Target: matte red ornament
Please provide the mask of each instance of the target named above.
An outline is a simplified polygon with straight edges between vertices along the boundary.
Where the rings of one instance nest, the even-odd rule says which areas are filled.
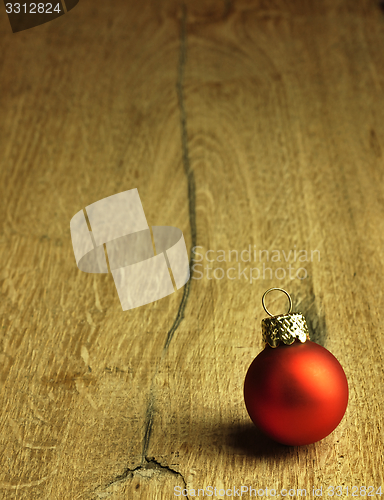
[[[253,361],[248,370],[244,384],[244,397],[247,410],[252,420],[263,432],[276,441],[288,445],[305,445],[321,440],[332,432],[342,420],[348,404],[348,384],[344,371],[337,359],[325,348],[309,340],[309,336],[304,316],[299,313],[291,313],[292,304],[290,296],[284,290],[274,288],[266,291],[262,300],[265,311],[270,314],[264,304],[265,295],[272,290],[282,290],[290,299],[290,308],[287,314],[264,319],[262,325],[265,348]]]

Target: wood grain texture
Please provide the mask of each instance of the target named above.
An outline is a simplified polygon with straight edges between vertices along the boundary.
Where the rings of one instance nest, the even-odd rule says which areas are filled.
[[[0,499],[47,500],[174,499],[175,485],[189,490],[208,487],[305,488],[311,497],[313,487],[323,488],[323,497],[330,485],[383,487],[383,389],[384,171],[383,157],[384,109],[384,15],[375,1],[194,0],[183,4],[176,0],[82,1],[71,12],[47,24],[13,35],[3,7],[0,11],[0,263],[1,294],[0,373]],[[261,349],[262,292],[273,286],[285,287],[293,297],[294,307],[306,315],[313,339],[329,349],[343,365],[351,388],[349,406],[340,426],[326,439],[307,447],[286,447],[268,440],[251,424],[243,402],[242,386],[247,368]],[[139,190],[149,225],[170,225],[182,228],[191,259],[195,245],[204,260],[197,262],[187,286],[167,298],[123,313],[111,275],[82,274],[75,266],[68,221],[81,207],[132,187]],[[284,297],[270,296],[269,306],[277,312],[286,307]]]

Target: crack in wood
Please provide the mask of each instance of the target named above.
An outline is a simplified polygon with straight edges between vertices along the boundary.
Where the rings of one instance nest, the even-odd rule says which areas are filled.
[[[196,246],[197,239],[195,201],[195,184],[194,173],[190,166],[188,145],[187,122],[183,87],[184,77],[187,55],[186,30],[186,23],[187,13],[185,4],[182,4],[182,15],[180,49],[180,54],[178,71],[177,90],[180,113],[181,131],[182,155],[184,170],[187,176],[188,186],[189,215],[192,245],[191,246],[190,273],[190,278],[184,287],[183,295],[173,324],[167,334],[167,337],[162,352],[160,362],[166,354],[175,332],[184,318],[184,313],[188,300],[190,292],[191,280],[193,273],[192,247]],[[157,373],[156,369],[151,386],[149,401],[146,413],[145,428],[143,443],[143,457],[145,457],[148,449],[152,430],[154,405],[153,385],[153,381]]]
[[[170,474],[177,477],[181,478],[183,485],[186,490],[187,487],[186,482],[183,476],[180,472],[175,470],[168,466],[162,464],[157,460],[153,457],[144,457],[144,462],[140,465],[132,469],[128,468],[121,474],[105,486],[102,488],[105,490],[115,485],[134,478],[135,476],[139,476],[143,478],[151,479],[154,477],[165,474]],[[99,498],[105,498],[106,494],[104,493],[98,493],[95,491]],[[184,497],[188,499],[188,496]]]
[[[150,392],[149,400],[146,412],[145,425],[145,431],[143,440],[142,457],[142,463],[146,462],[145,461],[147,452],[152,431],[154,412],[154,401],[153,388],[152,390],[153,384],[153,379],[152,381]]]
[[[182,3],[182,15],[180,47],[180,54],[178,72],[178,77],[176,86],[178,98],[180,114],[182,155],[182,158],[184,170],[187,177],[188,187],[189,216],[191,236],[190,280],[185,284],[182,298],[174,323],[168,332],[161,356],[163,358],[167,351],[174,334],[184,317],[184,313],[189,297],[193,268],[192,249],[196,246],[197,240],[195,197],[195,182],[194,173],[190,166],[190,162],[188,144],[187,121],[184,93],[184,76],[187,58],[186,22],[187,14],[185,3]]]
[[[180,53],[178,69],[178,76],[176,85],[180,114],[182,157],[183,166],[187,178],[189,211],[189,218],[191,234],[190,278],[184,287],[183,295],[174,322],[168,332],[167,336],[161,355],[160,362],[166,354],[175,332],[184,318],[184,312],[189,298],[193,268],[192,249],[196,246],[197,240],[195,198],[195,182],[194,173],[190,166],[190,162],[188,146],[187,120],[184,93],[184,78],[187,56],[186,24],[187,14],[186,4],[182,3],[182,15],[180,45]],[[157,374],[158,366],[152,380],[149,399],[146,412],[142,452],[142,464],[133,469],[128,468],[102,489],[104,490],[115,484],[134,477],[135,474],[151,478],[155,476],[159,471],[165,472],[180,476],[186,489],[186,482],[181,473],[167,466],[161,465],[154,457],[148,458],[147,453],[152,432],[154,412],[154,403],[155,399],[153,391],[153,382]]]
[[[224,2],[225,10],[223,15],[223,19],[225,19],[229,16],[231,12],[233,7],[233,3],[232,0],[224,0]]]

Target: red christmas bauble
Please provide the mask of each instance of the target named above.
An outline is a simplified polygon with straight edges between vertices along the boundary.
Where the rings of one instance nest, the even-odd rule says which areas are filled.
[[[309,340],[302,343],[296,339],[291,345],[281,344],[277,347],[273,348],[268,345],[253,361],[248,370],[244,385],[244,397],[247,410],[252,420],[263,432],[276,441],[288,445],[304,445],[316,442],[330,434],[338,425],[342,419],[348,405],[348,384],[344,371],[337,359],[325,348]]]

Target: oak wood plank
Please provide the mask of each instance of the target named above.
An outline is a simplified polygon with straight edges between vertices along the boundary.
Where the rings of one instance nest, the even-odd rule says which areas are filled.
[[[0,351],[0,499],[170,499],[181,488],[195,490],[208,488],[304,489],[313,497],[313,487],[326,491],[330,485],[383,487],[383,348],[382,343],[384,206],[383,161],[384,15],[375,2],[239,1],[153,2],[106,2],[82,0],[71,12],[45,25],[13,35],[5,15],[0,16],[0,207],[1,346]],[[260,322],[265,315],[261,305],[262,292],[275,285],[289,290],[296,308],[306,315],[313,339],[328,348],[342,363],[349,381],[350,399],[346,415],[336,431],[320,442],[302,447],[286,447],[268,440],[252,425],[243,404],[242,385],[249,364],[262,348]],[[191,279],[182,290],[151,304],[123,313],[111,276],[83,274],[75,267],[68,221],[81,208],[107,196],[137,187],[150,225],[174,225],[183,230],[193,267]],[[270,296],[270,308],[278,312],[286,307],[284,297]]]

